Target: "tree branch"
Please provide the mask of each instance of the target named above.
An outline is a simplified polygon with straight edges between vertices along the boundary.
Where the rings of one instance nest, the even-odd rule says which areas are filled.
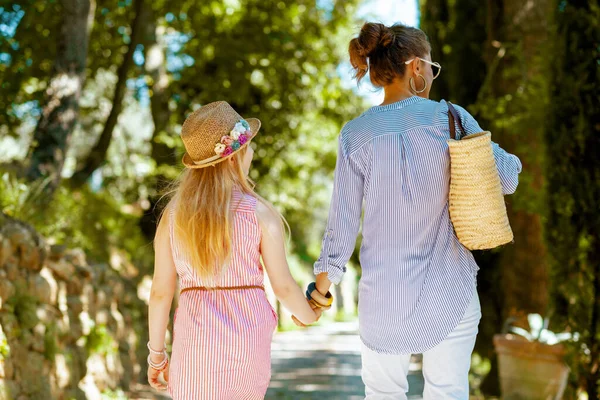
[[[133,65],[133,55],[137,46],[140,42],[142,26],[142,19],[141,15],[144,8],[144,0],[136,0],[134,4],[135,10],[135,15],[132,24],[131,37],[127,52],[117,72],[117,83],[115,87],[113,98],[112,107],[99,139],[95,146],[92,148],[83,166],[78,169],[71,179],[71,186],[77,188],[85,184],[93,172],[102,165],[105,160],[119,116],[122,110],[122,101],[125,95],[127,78],[130,70]]]

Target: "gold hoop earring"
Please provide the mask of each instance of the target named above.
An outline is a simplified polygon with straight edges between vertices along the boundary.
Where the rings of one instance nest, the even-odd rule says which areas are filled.
[[[410,86],[413,91],[418,94],[421,93],[422,93],[426,90],[427,86],[427,82],[422,74],[417,74],[423,81],[424,82],[424,86],[422,90],[418,91],[418,89],[417,91],[414,85],[414,78],[412,77],[410,78],[409,83]]]

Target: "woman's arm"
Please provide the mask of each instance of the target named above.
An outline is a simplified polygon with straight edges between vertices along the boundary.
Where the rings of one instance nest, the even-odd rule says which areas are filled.
[[[266,205],[259,201],[257,205],[257,216],[262,230],[261,249],[261,253],[264,265],[275,294],[281,303],[304,324],[310,324],[316,321],[317,316],[310,306],[306,298],[294,279],[290,272],[287,260],[285,246],[285,239],[281,219],[277,214]]]
[[[323,238],[321,254],[314,266],[314,272],[317,277],[316,285],[319,292],[325,295],[331,284],[339,284],[346,270],[346,266],[356,246],[356,240],[359,230],[362,212],[364,185],[364,178],[359,166],[351,158],[344,149],[343,142],[344,129],[340,135],[338,154],[334,176],[334,185],[326,231]]]
[[[316,283],[315,281],[317,291],[325,296],[328,292],[332,284],[332,283],[329,279],[327,273],[319,273],[316,277]]]
[[[177,275],[176,270],[172,256],[171,249],[168,218],[170,217],[166,211],[158,226],[154,242],[155,252],[155,265],[150,297],[149,302],[149,333],[150,347],[155,350],[159,351],[163,349],[172,301],[176,288],[176,281]],[[151,355],[152,362],[160,362],[163,356]]]

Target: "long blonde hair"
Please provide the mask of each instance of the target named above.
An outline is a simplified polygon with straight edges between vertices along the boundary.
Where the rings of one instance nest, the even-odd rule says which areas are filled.
[[[231,207],[232,195],[234,188],[245,194],[253,196],[274,210],[271,205],[254,192],[254,184],[245,174],[242,167],[243,160],[247,147],[233,156],[233,162],[227,160],[210,167],[195,169],[186,168],[177,180],[173,182],[165,196],[172,197],[163,212],[172,208],[174,215],[174,230],[179,243],[182,243],[189,257],[190,264],[199,277],[207,281],[212,281],[222,273],[229,260],[232,250],[232,218]]]

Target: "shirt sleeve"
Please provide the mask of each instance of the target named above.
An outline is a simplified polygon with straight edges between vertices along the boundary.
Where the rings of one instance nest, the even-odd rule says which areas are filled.
[[[517,156],[507,152],[494,142],[492,142],[492,147],[497,169],[500,177],[502,189],[504,195],[512,194],[516,191],[519,181],[519,175],[522,170],[522,164],[520,160]],[[478,133],[483,131],[478,123],[470,113],[458,105],[454,105],[458,112],[467,135]],[[456,132],[459,132],[458,122],[456,122]]]
[[[346,270],[346,265],[354,251],[362,214],[364,177],[359,167],[344,150],[342,135],[340,135],[337,160],[335,170],[333,192],[326,230],[323,238],[321,255],[314,265],[314,274],[327,273],[330,281],[335,284],[339,284]]]

